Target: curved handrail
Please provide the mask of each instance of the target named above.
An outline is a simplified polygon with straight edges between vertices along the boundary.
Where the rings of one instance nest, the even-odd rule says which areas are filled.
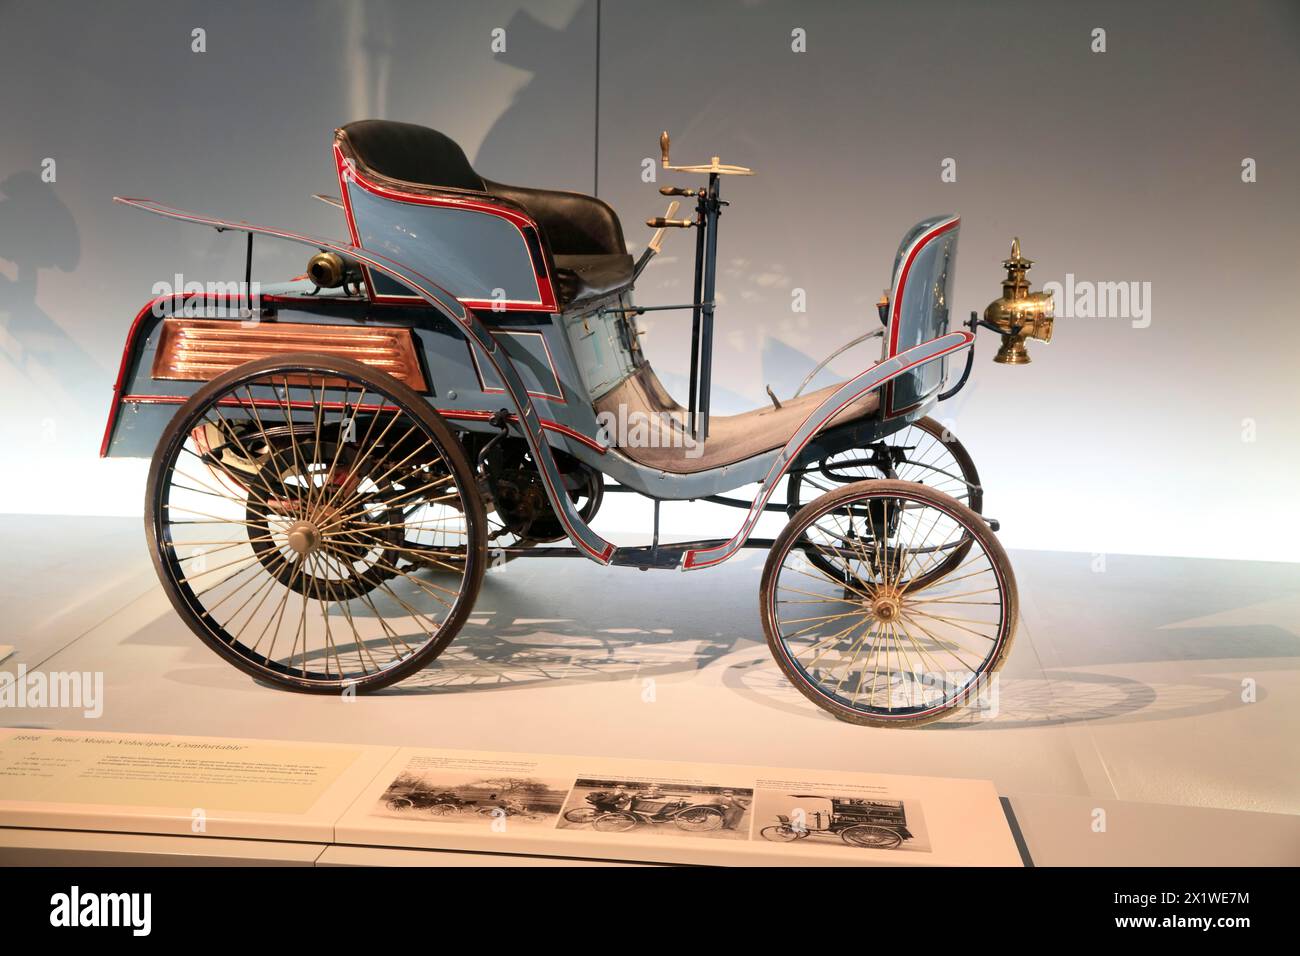
[[[519,374],[491,331],[453,296],[431,280],[401,263],[367,249],[349,243],[268,228],[245,222],[224,220],[170,207],[147,199],[115,197],[113,201],[160,216],[226,230],[269,236],[345,255],[377,270],[411,289],[432,307],[444,313],[465,329],[493,367],[503,385],[530,451],[539,468],[549,500],[571,540],[587,556],[603,564],[609,564],[616,547],[595,533],[579,515],[564,486],[549,445],[544,439],[540,419]]]
[[[969,332],[955,331],[907,349],[866,370],[843,384],[808,415],[778,455],[761,482],[761,486],[739,531],[728,541],[712,547],[689,550],[683,555],[681,570],[693,570],[721,563],[736,553],[752,533],[778,483],[810,440],[844,409],[872,391],[920,365],[934,361],[970,345],[975,337]]]

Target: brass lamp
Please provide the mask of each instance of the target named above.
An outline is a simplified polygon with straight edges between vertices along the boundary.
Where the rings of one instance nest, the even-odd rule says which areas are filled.
[[[1051,340],[1054,322],[1054,302],[1051,292],[1031,292],[1027,272],[1033,261],[1022,256],[1018,237],[1013,240],[1010,257],[1002,263],[1007,272],[1002,286],[1003,296],[989,304],[984,313],[984,322],[998,331],[1002,338],[1002,344],[994,358],[995,363],[1017,365],[1031,362],[1026,346],[1026,340],[1031,338],[1047,343]]]

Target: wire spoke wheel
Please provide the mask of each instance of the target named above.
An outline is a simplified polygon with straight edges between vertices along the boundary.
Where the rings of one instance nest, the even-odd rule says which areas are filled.
[[[796,842],[803,834],[789,826],[783,825],[773,825],[761,828],[760,834],[763,838],[773,842],[786,843]]]
[[[637,817],[630,813],[624,812],[611,812],[597,816],[592,823],[594,830],[605,832],[624,832],[634,829],[637,825]]]
[[[864,848],[881,849],[895,849],[903,843],[903,836],[896,831],[883,826],[867,824],[859,824],[847,828],[841,831],[840,835],[843,842],[850,845]]]
[[[979,476],[970,454],[951,432],[936,420],[925,416],[870,447],[849,449],[792,470],[788,483],[787,509],[790,516],[819,496],[858,481],[889,478],[924,484],[953,498],[978,514],[982,514],[983,494]],[[945,560],[926,570],[932,578],[937,578],[959,565],[970,549],[970,539],[963,535],[945,556]],[[815,564],[825,563],[817,553],[811,553],[808,559]]]
[[[146,498],[146,525],[156,569],[174,606],[199,637],[228,661],[257,677],[298,691],[374,690],[407,676],[437,656],[462,626],[482,582],[486,522],[479,493],[463,449],[424,398],[387,375],[352,360],[303,354],[254,361],[219,376],[186,400],[162,436],[152,462]]]
[[[1006,553],[981,516],[949,496],[916,482],[878,480],[855,483],[821,496],[800,510],[775,541],[763,572],[760,599],[765,635],[778,664],[799,690],[831,714],[851,722],[881,726],[924,723],[939,718],[989,690],[986,679],[1000,667],[1010,648],[1017,620],[1018,602],[1014,578]],[[960,548],[963,558],[954,566],[950,558]]]
[[[674,821],[679,828],[692,832],[709,831],[720,828],[724,820],[723,813],[715,807],[698,806],[685,809],[677,815]]]

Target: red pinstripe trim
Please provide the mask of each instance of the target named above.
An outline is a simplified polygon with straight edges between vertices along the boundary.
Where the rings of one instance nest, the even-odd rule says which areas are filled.
[[[123,350],[118,372],[113,387],[113,396],[99,452],[99,457],[106,457],[121,400],[119,396],[123,385],[132,345],[139,327],[146,314],[150,313],[157,304],[173,297],[160,295],[153,298],[137,313],[130,327]]]
[[[719,557],[706,561],[696,561],[695,556],[701,551],[714,549],[697,549],[687,552],[682,566],[684,571],[713,566],[728,560],[748,537],[762,514],[761,505],[765,505],[775,490],[775,486],[807,445],[831,420],[865,393],[881,386],[876,385],[863,388],[842,403],[822,419],[793,452],[777,458],[760,485],[764,489],[756,498],[740,530],[727,543],[731,549]],[[964,336],[963,341],[926,358],[912,361],[891,375],[889,382],[918,365],[933,361],[958,349],[969,346],[974,337],[971,333],[958,330],[947,335],[956,334]]]
[[[961,217],[955,217],[936,227],[914,242],[909,250],[892,291],[889,351],[886,358],[893,358],[898,352],[902,292],[905,288],[906,279],[914,260],[921,250],[934,238],[959,226]],[[907,410],[895,410],[893,406],[894,398],[894,384],[892,380],[886,387],[885,400],[885,417],[891,417],[905,413]]]
[[[152,200],[115,197],[113,201],[135,206],[149,212],[170,218],[214,227],[219,231],[227,229],[241,230],[302,243],[311,246],[319,246],[320,242],[313,238],[290,232],[262,227],[251,227],[246,223],[238,223],[202,216],[156,204]],[[432,287],[444,293],[451,302],[443,302],[442,297],[429,293],[434,305],[445,310],[454,318],[464,323],[466,316],[466,311],[459,300],[440,286],[404,264],[394,262],[399,268],[410,271]],[[347,253],[364,265],[372,265],[384,271],[388,270],[366,254],[366,250],[356,247],[356,251]],[[277,297],[263,296],[263,300],[278,301]],[[452,302],[461,309],[459,314],[452,310]],[[406,281],[393,276],[395,281],[402,282]],[[396,304],[406,304],[406,300],[402,299]],[[294,301],[291,296],[281,301]],[[431,304],[422,298],[426,305]]]
[[[397,262],[391,270],[353,244],[348,251],[351,256],[364,264],[370,264],[399,281],[415,285],[416,290],[428,293],[427,304],[447,312],[477,338],[476,319],[453,296],[450,303],[443,303],[441,297],[425,289],[422,282],[444,293],[433,281]],[[247,225],[247,231],[288,239],[319,247],[323,241],[284,231],[214,219],[156,204],[149,200],[139,200],[116,196],[114,200],[172,218],[227,229],[244,229]],[[603,564],[607,564],[617,548],[608,541],[599,552],[587,544],[569,520],[564,507],[561,503],[556,511],[570,539],[586,553]],[[549,447],[540,434],[543,426],[539,418],[536,427],[530,421],[521,421],[520,426],[533,449],[549,454]],[[547,486],[551,502],[566,502],[566,491],[556,488],[546,468],[539,461],[539,472]],[[526,394],[511,397],[523,414],[530,412],[532,407]],[[393,269],[412,271],[419,281],[409,280],[398,275]],[[597,541],[605,540],[579,521]],[[484,327],[483,332],[492,340],[492,332]],[[452,303],[461,311],[452,311]],[[334,245],[326,239],[324,245]],[[505,376],[499,366],[497,372]]]
[[[150,314],[159,303],[170,301],[183,305],[193,298],[201,297],[208,302],[244,302],[243,297],[236,295],[192,292],[188,293],[158,295],[148,301],[135,317],[129,328],[113,387],[113,396],[99,451],[99,457],[106,457],[111,440],[112,431],[115,424],[120,403],[127,399],[120,397],[132,348],[140,325],[146,315]],[[301,299],[306,302],[328,301],[294,296],[260,295],[258,301],[267,303],[292,304]],[[175,315],[174,309],[168,314]]]
[[[567,426],[551,420],[539,419],[542,428],[573,439],[602,455],[607,453],[608,449],[589,437]],[[120,403],[180,405],[191,396],[179,395],[160,395],[132,394],[121,397]],[[487,421],[492,419],[496,413],[490,411],[434,408],[442,417],[452,420],[466,420]],[[395,411],[397,406],[383,405],[369,405],[357,406],[349,402],[347,407],[362,411]],[[253,404],[258,407],[283,408],[286,403],[272,399],[256,399]],[[217,403],[226,406],[244,406],[248,404],[247,399],[222,399]],[[291,409],[307,409],[315,407],[315,402],[293,401],[288,404]],[[333,410],[343,409],[344,405],[340,402],[323,402],[321,407]],[[509,421],[518,422],[517,415],[509,415]]]
[[[540,426],[545,430],[561,434],[578,442],[603,455],[608,452],[608,448],[600,444],[591,438],[569,427],[555,421],[539,418]],[[474,410],[436,409],[442,416],[449,419],[470,420],[490,420],[496,413],[486,411]],[[513,414],[508,417],[511,422],[518,422],[518,416]]]
[[[529,330],[511,330],[498,328],[494,334],[498,336],[505,335],[513,336],[526,335],[540,336],[548,364],[548,369],[561,394],[553,394],[548,392],[527,390],[527,394],[532,397],[544,399],[554,404],[568,404],[563,394],[563,388],[544,332]],[[490,387],[486,385],[472,342],[465,341],[481,390],[486,394],[503,394],[507,391],[501,387]]]
[[[330,410],[340,410],[346,408],[364,412],[391,412],[400,411],[399,406],[384,404],[370,404],[360,405],[331,401],[317,403],[299,400],[283,401],[276,399],[249,399],[228,397],[217,401],[216,404],[225,407],[234,407],[283,408],[287,406],[292,410],[303,410],[314,409],[318,404],[322,408]],[[182,404],[192,396],[161,395],[137,395],[133,394],[123,397],[122,401],[138,404]]]
[[[106,457],[120,402],[120,395],[124,382],[132,346],[141,323],[146,315],[150,314],[158,304],[169,300],[178,302],[183,305],[191,299],[201,295],[205,300],[230,301],[243,302],[243,298],[238,296],[191,292],[187,293],[154,296],[136,315],[132,322],[128,332],[113,387],[113,397],[99,452],[99,457]],[[271,296],[260,296],[258,301],[283,301],[283,297]]]
[[[503,206],[467,197],[443,196],[435,197],[403,192],[373,182],[365,178],[353,163],[348,162],[336,142],[333,149],[352,245],[362,247],[347,189],[349,179],[367,192],[393,201],[444,208],[459,208],[494,216],[510,222],[518,231],[533,272],[538,291],[538,301],[459,298],[469,308],[482,309],[504,306],[514,311],[544,311],[550,313],[557,311],[554,285],[545,262],[535,263],[525,230],[531,229],[540,251],[541,230],[533,219]],[[380,295],[374,290],[368,267],[363,265],[369,295],[375,302],[401,302],[421,299],[417,296]]]
[[[937,236],[960,225],[960,216],[954,218],[936,227],[913,243],[905,259],[894,287],[894,296],[892,304],[890,346],[888,358],[897,354],[898,348],[899,322],[901,311],[901,297],[898,293],[905,287],[907,276],[914,261],[921,249]]]

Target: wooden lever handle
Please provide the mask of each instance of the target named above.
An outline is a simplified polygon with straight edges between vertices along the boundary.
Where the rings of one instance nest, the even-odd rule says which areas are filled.
[[[647,221],[647,225],[657,229],[647,247],[657,255],[660,250],[665,230],[669,224],[675,224],[680,221],[671,219],[681,204],[675,200],[670,203],[665,216]]]

